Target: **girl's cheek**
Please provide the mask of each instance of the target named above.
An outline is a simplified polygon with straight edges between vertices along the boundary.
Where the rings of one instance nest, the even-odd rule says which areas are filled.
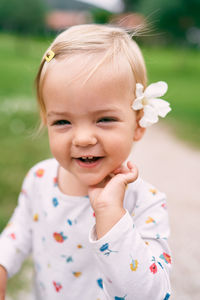
[[[49,145],[52,152],[56,151],[59,147],[59,143],[58,138],[57,136],[51,133],[49,135]]]

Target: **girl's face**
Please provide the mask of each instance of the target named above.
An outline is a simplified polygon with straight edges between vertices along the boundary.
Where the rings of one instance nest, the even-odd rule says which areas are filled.
[[[81,71],[80,67],[81,59],[77,59],[76,63],[70,64],[64,60],[56,62],[49,68],[43,87],[43,96],[46,109],[46,115],[50,146],[53,155],[67,174],[72,174],[76,180],[78,185],[86,187],[100,183],[108,175],[121,165],[127,158],[131,150],[133,141],[140,138],[140,129],[136,121],[136,113],[132,110],[131,105],[133,97],[133,92],[131,88],[134,85],[133,78],[122,72],[112,72],[106,64],[100,67],[84,85],[83,82],[85,77],[81,76],[77,76]],[[71,79],[76,77],[76,81]]]

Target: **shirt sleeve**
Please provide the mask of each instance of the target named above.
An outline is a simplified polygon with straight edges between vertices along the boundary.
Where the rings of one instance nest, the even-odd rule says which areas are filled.
[[[167,241],[169,230],[168,218],[165,195],[149,187],[145,187],[140,193],[140,195],[132,212],[127,210],[126,213],[112,229],[104,235],[101,239],[97,240],[95,226],[91,230],[89,238],[100,270],[102,274],[103,286],[104,291],[108,299],[123,300],[121,299],[130,300],[134,299],[141,300],[153,299],[156,300],[167,300],[170,296],[170,288],[169,273],[171,262],[170,252]]]
[[[30,191],[30,177],[31,176],[27,175],[22,186],[22,189],[18,199],[18,204],[8,224],[0,236],[0,265],[4,266],[8,273],[9,278],[18,272],[25,258],[27,257],[31,250],[32,231],[31,228],[31,216],[30,199],[29,195]]]

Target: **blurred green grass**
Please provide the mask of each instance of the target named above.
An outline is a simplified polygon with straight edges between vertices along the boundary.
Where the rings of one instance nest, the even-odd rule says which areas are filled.
[[[33,85],[34,80],[41,57],[46,48],[49,41],[43,41],[38,39],[24,38],[12,35],[1,34],[0,37],[0,103],[0,138],[1,142],[0,153],[0,182],[1,198],[0,203],[1,207],[0,212],[0,231],[4,227],[16,204],[17,198],[24,176],[30,167],[40,159],[45,159],[49,155],[47,135],[35,137],[36,127],[39,122],[35,100]]]
[[[155,47],[151,48],[144,48],[143,53],[146,61],[149,79],[152,82],[163,80],[167,82],[169,87],[167,94],[163,98],[171,103],[172,110],[163,122],[167,123],[175,134],[189,144],[194,147],[200,148],[200,100],[199,91],[200,61],[200,51],[196,49],[181,48]]]
[[[0,139],[1,143],[0,152],[0,189],[1,193],[0,204],[0,233],[5,226],[14,210],[23,179],[30,167],[37,162],[50,156],[48,144],[47,133],[37,136],[36,131],[39,121],[33,85],[42,54],[45,50],[51,41],[38,39],[26,38],[12,35],[0,34],[0,129]],[[8,294],[16,300],[18,293],[23,289],[30,290],[30,282],[27,278],[30,272],[30,260],[26,260],[21,271],[8,281]]]
[[[0,232],[4,228],[16,205],[18,196],[23,178],[30,167],[37,162],[51,156],[49,151],[47,135],[33,136],[36,131],[36,127],[39,122],[33,86],[34,79],[43,53],[49,45],[52,39],[40,39],[26,38],[13,35],[0,34],[0,138],[1,142],[0,153],[0,189],[1,193],[0,204]],[[173,132],[190,144],[200,148],[200,104],[198,92],[200,64],[200,51],[195,50],[157,47],[143,47],[143,53],[146,61],[148,72],[149,82],[153,82],[163,80],[168,82],[169,90],[164,99],[170,101],[173,110],[163,122],[170,127]],[[21,287],[20,274],[9,282],[9,290],[11,294]]]

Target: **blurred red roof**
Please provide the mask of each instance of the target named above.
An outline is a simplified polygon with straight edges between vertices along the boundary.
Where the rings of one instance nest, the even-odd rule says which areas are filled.
[[[116,16],[115,16],[111,19],[111,23],[113,23],[121,26],[128,29],[129,28],[133,28],[140,25],[145,23],[145,21],[144,16],[137,13],[123,13],[125,14],[120,14]]]
[[[86,23],[91,22],[91,17],[89,12],[87,11],[64,11],[57,10],[47,14],[46,19],[46,23],[48,27],[54,30],[61,30],[73,25],[85,24]]]

